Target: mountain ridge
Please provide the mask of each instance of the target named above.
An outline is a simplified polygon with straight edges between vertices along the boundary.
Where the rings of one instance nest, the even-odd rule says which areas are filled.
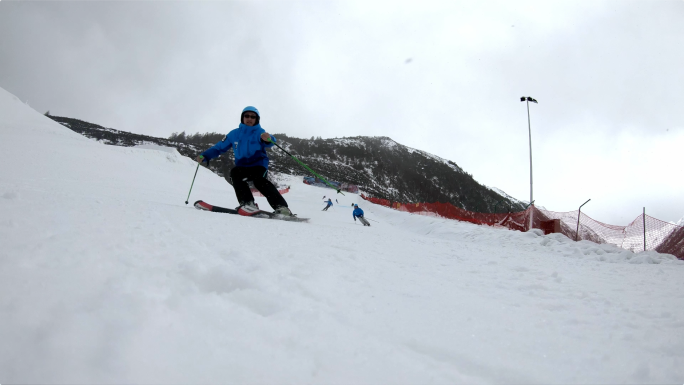
[[[424,151],[403,145],[386,136],[372,137],[361,136],[323,139],[319,137],[308,139],[291,137],[284,133],[276,133],[279,145],[326,179],[358,185],[364,192],[375,197],[403,203],[434,202],[450,203],[466,210],[486,213],[524,210],[525,203],[509,196],[499,189],[487,187],[475,181],[473,177],[454,162]],[[159,138],[117,130],[77,119],[46,114],[49,118],[78,133],[106,144],[129,147],[144,144],[153,144],[175,148],[183,155],[193,158],[223,138],[225,134],[211,133],[188,135],[184,132],[172,134],[169,138]],[[270,161],[269,168],[272,172],[296,175],[314,176],[277,148],[273,148],[269,155]],[[212,161],[208,168],[223,177],[225,170],[234,167],[233,157],[230,150],[226,154]]]

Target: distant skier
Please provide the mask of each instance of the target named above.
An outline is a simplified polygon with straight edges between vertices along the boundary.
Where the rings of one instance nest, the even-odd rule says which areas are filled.
[[[287,203],[274,185],[266,179],[269,160],[266,149],[272,147],[276,141],[275,137],[267,133],[260,125],[260,113],[255,107],[249,106],[243,109],[241,116],[241,122],[238,128],[232,130],[219,142],[197,157],[198,162],[208,164],[210,160],[216,158],[233,147],[235,167],[230,170],[223,170],[227,181],[233,185],[240,206],[237,211],[242,215],[252,215],[260,209],[255,205],[253,195],[247,182],[252,181],[254,185],[266,198],[276,214],[292,216]]]
[[[358,204],[354,204],[354,206],[353,217],[356,222],[356,218],[359,218],[359,221],[365,226],[370,226],[370,223],[364,218],[364,214],[363,210],[358,207]]]
[[[339,203],[338,200],[336,198],[336,203],[340,204]]]
[[[327,211],[333,204],[331,199],[329,198],[327,202],[327,203],[326,207],[321,211]]]

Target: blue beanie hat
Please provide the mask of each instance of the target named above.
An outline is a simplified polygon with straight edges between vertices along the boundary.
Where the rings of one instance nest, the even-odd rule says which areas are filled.
[[[244,114],[249,111],[253,112],[257,115],[256,124],[259,124],[260,120],[260,114],[257,108],[252,106],[246,106],[242,111],[240,121],[242,124]]]
[[[242,113],[249,111],[255,112],[259,117],[260,115],[260,114],[257,108],[252,106],[248,106],[243,109]]]

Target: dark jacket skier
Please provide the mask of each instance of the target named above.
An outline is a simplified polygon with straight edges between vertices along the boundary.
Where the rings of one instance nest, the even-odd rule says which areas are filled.
[[[240,206],[237,210],[245,216],[258,210],[254,202],[254,198],[247,182],[252,181],[257,190],[261,192],[266,198],[276,214],[287,215],[292,215],[287,203],[274,185],[266,179],[269,160],[266,149],[272,147],[276,141],[275,137],[267,133],[260,125],[260,113],[255,107],[249,106],[243,109],[239,127],[229,132],[222,141],[216,144],[197,157],[197,162],[203,162],[208,165],[209,161],[233,148],[235,163],[235,167],[229,170],[223,170],[227,181],[233,185]]]

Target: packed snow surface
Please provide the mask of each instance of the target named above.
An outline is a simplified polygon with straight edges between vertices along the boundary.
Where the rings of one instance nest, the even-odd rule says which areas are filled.
[[[334,194],[332,190],[304,185],[298,177],[290,177],[291,191],[284,195],[293,211],[311,223],[294,223],[199,211],[191,207],[196,199],[231,208],[238,204],[231,186],[207,169],[199,168],[188,206],[184,204],[197,164],[171,150],[110,147],[83,137],[37,113],[0,88],[0,346],[0,383],[321,383],[443,384],[468,383],[680,383],[684,377],[684,265],[671,256],[650,252],[636,254],[606,245],[571,241],[559,234],[544,236],[538,230],[524,233],[399,212],[363,202],[355,194],[333,196],[334,206],[324,213],[322,196]],[[359,203],[373,226],[365,227],[352,219],[351,203]],[[261,208],[269,208],[264,198],[256,198]]]

